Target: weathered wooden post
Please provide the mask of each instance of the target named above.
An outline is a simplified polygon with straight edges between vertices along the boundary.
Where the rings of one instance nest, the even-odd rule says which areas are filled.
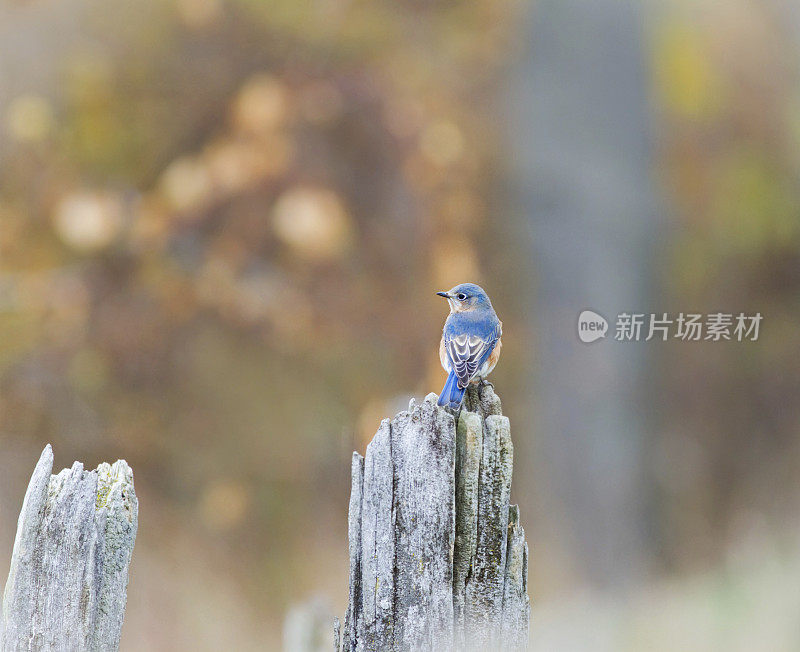
[[[436,394],[430,394],[420,406],[412,400],[408,410],[382,422],[364,457],[354,452],[349,513],[350,582],[349,603],[341,638],[336,634],[337,647],[344,652],[407,650],[523,650],[527,647],[530,610],[527,588],[528,550],[517,507],[509,505],[513,458],[509,423],[491,386],[470,387],[456,425],[453,415],[436,405]]]
[[[2,652],[37,651],[105,651],[118,649],[125,607],[129,565],[137,532],[138,504],[133,485],[133,472],[123,459],[111,465],[103,463],[95,471],[85,471],[80,462],[52,476],[53,449],[47,444],[31,477],[19,518],[10,570],[3,598],[2,631]]]

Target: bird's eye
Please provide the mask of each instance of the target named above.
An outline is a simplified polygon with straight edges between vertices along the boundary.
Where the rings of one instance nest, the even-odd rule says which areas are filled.
[[[460,294],[457,294],[457,298],[459,301],[463,301],[467,299],[467,298],[466,294],[462,293],[458,293]]]

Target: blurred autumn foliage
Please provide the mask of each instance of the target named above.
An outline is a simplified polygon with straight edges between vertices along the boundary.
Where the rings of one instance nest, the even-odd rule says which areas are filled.
[[[198,644],[184,629],[213,630],[201,615],[176,615],[172,603],[186,601],[185,578],[202,559],[226,558],[213,576],[232,575],[257,614],[270,614],[262,627],[273,644],[287,600],[327,586],[319,561],[331,562],[331,595],[342,579],[348,456],[374,431],[375,419],[362,419],[364,433],[350,434],[362,410],[384,416],[387,401],[403,390],[430,391],[441,382],[434,348],[443,310],[432,292],[464,279],[483,279],[477,241],[485,235],[497,133],[490,111],[498,71],[507,59],[516,6],[512,3],[280,2],[197,0],[91,3],[74,0],[66,10],[52,2],[3,6],[4,19],[27,22],[30,39],[63,32],[15,70],[19,93],[5,98],[0,179],[0,254],[2,270],[0,437],[4,448],[32,451],[51,440],[62,464],[125,457],[135,470],[143,517],[137,557],[164,559],[176,539],[187,545],[183,562],[142,562],[132,584],[131,629],[154,629],[155,614],[137,616],[136,581],[146,591],[161,573],[176,577],[152,608],[175,617],[151,634],[153,646]],[[25,65],[50,66],[53,77],[38,88],[27,88]],[[10,541],[17,484],[5,514],[3,543]]]
[[[533,308],[520,298],[536,291],[535,265],[522,237],[538,217],[510,197],[508,150],[526,134],[509,134],[502,101],[508,76],[526,49],[527,5],[519,0],[432,2],[417,0],[104,0],[0,1],[0,412],[0,558],[7,559],[27,477],[44,443],[53,442],[57,466],[125,457],[134,469],[142,508],[123,649],[263,649],[277,646],[286,605],[318,590],[341,604],[347,595],[346,512],[350,450],[364,448],[381,418],[395,412],[410,395],[439,390],[443,377],[435,350],[444,309],[432,292],[469,279],[486,285],[505,324],[504,360],[494,375],[513,420],[532,399],[525,380],[537,343],[525,339]],[[800,342],[800,71],[796,57],[800,24],[778,0],[766,2],[656,2],[645,28],[656,152],[654,171],[669,218],[655,267],[659,310],[760,310],[765,316],[761,341],[748,347],[665,345],[653,356],[653,403],[643,409],[656,435],[644,467],[630,469],[651,476],[658,507],[646,525],[654,531],[650,561],[659,574],[687,572],[716,564],[734,540],[772,536],[799,504]],[[548,504],[551,490],[532,475],[534,427],[515,424],[517,486]],[[545,600],[584,578],[532,564],[532,585]],[[572,568],[559,546],[536,558]],[[534,543],[541,523],[561,515],[542,512],[527,528]]]
[[[652,64],[656,105],[661,123],[657,133],[661,181],[673,213],[661,274],[664,309],[733,306],[762,312],[769,321],[763,336],[749,349],[698,347],[690,351],[674,342],[659,360],[657,385],[667,399],[654,418],[664,433],[657,446],[656,467],[665,494],[662,532],[665,557],[673,568],[694,569],[722,554],[732,541],[763,540],[775,536],[787,513],[796,513],[800,494],[800,412],[792,406],[800,392],[800,338],[797,327],[800,316],[800,118],[800,69],[796,55],[800,25],[787,3],[674,3],[652,27]],[[799,524],[792,518],[789,532]]]

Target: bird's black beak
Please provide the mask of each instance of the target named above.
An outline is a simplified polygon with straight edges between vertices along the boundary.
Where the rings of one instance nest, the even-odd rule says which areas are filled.
[[[450,299],[450,295],[445,291],[439,291],[435,293],[438,294],[436,295],[446,298]]]

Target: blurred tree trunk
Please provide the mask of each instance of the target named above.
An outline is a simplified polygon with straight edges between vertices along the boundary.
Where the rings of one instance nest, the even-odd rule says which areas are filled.
[[[527,38],[530,46],[513,81],[512,100],[515,136],[520,192],[524,213],[531,227],[531,246],[537,278],[532,321],[536,346],[535,382],[531,386],[539,404],[536,458],[554,499],[547,506],[552,521],[568,529],[557,534],[582,578],[600,585],[627,584],[641,576],[646,555],[644,505],[649,489],[643,472],[645,444],[641,419],[644,392],[638,391],[645,354],[641,344],[613,342],[614,320],[619,311],[648,312],[653,253],[659,219],[649,179],[650,167],[646,56],[642,40],[642,11],[637,4],[610,0],[545,0],[534,7]],[[577,339],[577,315],[585,308],[595,309],[609,320],[608,338],[587,346]]]

